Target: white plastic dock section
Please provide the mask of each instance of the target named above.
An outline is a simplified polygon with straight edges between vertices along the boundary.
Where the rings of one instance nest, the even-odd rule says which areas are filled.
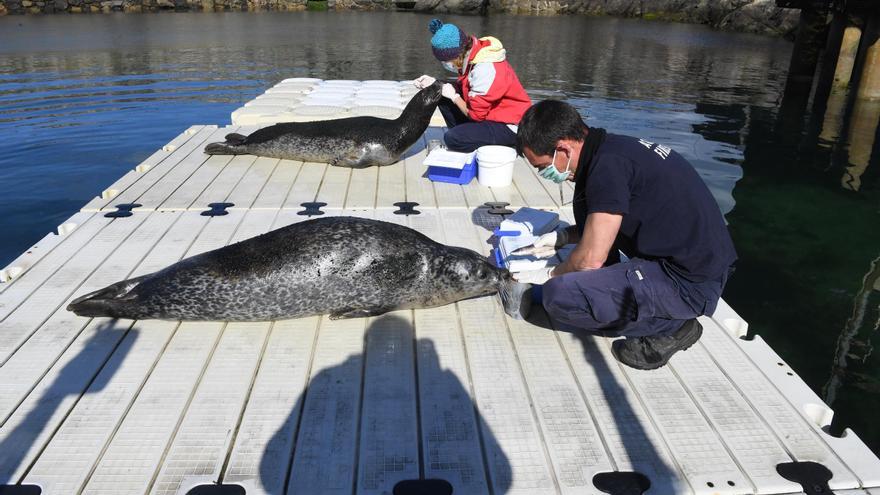
[[[412,81],[389,81],[385,80],[365,81],[343,80],[325,80],[310,78],[290,78],[282,81],[232,113],[231,122],[236,125],[252,125],[323,120],[359,116],[372,116],[391,119],[397,118],[411,98],[418,92]],[[431,126],[443,126],[445,121],[437,110],[431,121]]]
[[[125,278],[155,271],[183,258],[307,219],[303,203],[323,203],[322,214],[361,216],[405,224],[441,242],[489,253],[488,237],[501,219],[482,205],[491,201],[554,210],[570,220],[569,207],[560,208],[558,190],[519,160],[512,187],[494,189],[433,183],[423,177],[424,139],[394,166],[357,170],[250,156],[206,156],[202,147],[239,127],[193,126],[143,162],[2,271],[8,280],[0,285],[0,485],[1,493],[27,493],[27,486],[39,486],[44,494],[205,494],[203,485],[240,485],[249,494],[428,494],[426,487],[405,488],[404,480],[445,480],[457,494],[598,494],[597,473],[638,471],[650,481],[649,494],[776,494],[804,492],[805,488],[776,473],[779,463],[814,462],[831,471],[830,487],[838,494],[880,494],[880,462],[851,431],[840,439],[824,433],[833,413],[761,339],[742,340],[747,324],[723,301],[714,316],[702,318],[704,338],[661,370],[643,372],[620,366],[610,354],[610,340],[554,331],[540,309],[531,323],[507,318],[494,295],[432,309],[399,311],[379,317],[331,321],[326,316],[264,323],[134,321],[80,318],[64,310],[70,299]],[[402,202],[416,203],[417,215],[396,215]],[[206,216],[210,203],[227,203],[224,215]],[[619,485],[605,493],[636,494],[643,490]],[[128,210],[132,215],[109,218],[105,214]]]

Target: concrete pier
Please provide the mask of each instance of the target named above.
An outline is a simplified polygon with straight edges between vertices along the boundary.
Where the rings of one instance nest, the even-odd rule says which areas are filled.
[[[842,185],[847,189],[858,190],[861,186],[861,176],[867,168],[874,148],[878,123],[880,123],[880,13],[874,13],[868,20],[862,42],[864,50],[861,72],[849,124],[848,145],[849,164],[842,178]]]
[[[863,30],[858,26],[851,24],[844,28],[836,59],[835,70],[829,84],[829,93],[825,102],[821,102],[824,106],[824,117],[819,138],[819,145],[826,147],[832,146],[842,134],[848,98],[848,91],[851,77]],[[821,96],[817,94],[817,103],[816,108],[818,109]]]
[[[880,14],[880,2],[856,1],[833,5],[833,16],[829,25],[827,13],[832,6],[830,2],[819,0],[777,0],[777,6],[801,9],[801,22],[792,55],[788,78],[778,117],[778,126],[789,136],[800,134],[804,107],[811,96],[813,113],[805,142],[816,140],[819,146],[829,148],[845,137],[848,161],[841,183],[844,188],[858,190],[861,186],[860,178],[867,168],[874,150],[878,124],[880,120]],[[824,38],[825,45],[822,65],[815,86],[813,80],[819,55],[816,49]]]

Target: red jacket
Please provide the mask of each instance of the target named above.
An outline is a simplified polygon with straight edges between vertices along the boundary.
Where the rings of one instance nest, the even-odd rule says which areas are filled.
[[[476,122],[486,120],[510,124],[518,124],[525,112],[531,105],[531,101],[518,79],[513,69],[506,60],[506,53],[500,42],[491,36],[474,40],[464,73],[459,76],[462,97],[466,103],[469,117]]]

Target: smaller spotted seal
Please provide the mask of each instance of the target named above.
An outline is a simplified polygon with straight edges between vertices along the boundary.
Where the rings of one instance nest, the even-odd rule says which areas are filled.
[[[224,143],[210,143],[204,150],[206,154],[236,155],[245,154],[302,161],[322,162],[337,166],[356,168],[389,165],[398,161],[401,155],[420,138],[428,126],[441,97],[441,84],[437,82],[417,92],[396,120],[365,116],[310,122],[280,123],[263,128],[245,136],[235,133],[227,135]]]
[[[185,259],[158,272],[122,281],[76,299],[66,308],[80,316],[138,319],[262,321],[328,314],[333,318],[367,317],[401,309],[436,307],[464,299],[496,293],[500,295],[506,312],[513,317],[526,317],[531,301],[529,286],[515,282],[507,271],[490,264],[486,258],[471,250],[440,244],[412,229],[392,223],[352,217],[328,217],[301,222],[231,245]]]

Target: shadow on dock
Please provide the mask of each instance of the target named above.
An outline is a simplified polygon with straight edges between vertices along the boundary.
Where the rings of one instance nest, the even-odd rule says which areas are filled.
[[[622,381],[626,381],[621,365],[607,352],[603,353],[599,347],[606,344],[601,340],[609,337],[594,336],[573,328],[555,328],[542,307],[534,307],[528,320],[532,324],[551,331],[572,334],[582,348],[582,356],[594,374],[602,393],[602,398],[591,398],[588,389],[583,390],[595,420],[602,422],[602,413],[609,414],[616,430],[611,432],[597,424],[597,429],[604,438],[605,444],[617,472],[626,475],[610,479],[615,484],[609,493],[617,493],[662,495],[690,491],[675,466],[669,465],[658,449],[666,447],[656,445],[659,435],[650,436],[643,421],[645,417],[637,415],[636,409],[643,406],[633,404]],[[643,480],[632,472],[645,476],[650,483],[649,488],[642,485]],[[605,407],[597,407],[597,401],[605,401]],[[633,471],[624,468],[621,464],[631,466]],[[594,478],[593,483],[599,485],[598,480]],[[575,359],[575,355],[569,355],[569,359]]]
[[[71,410],[83,395],[99,393],[105,388],[129,353],[137,339],[137,330],[130,330],[131,320],[121,325],[115,319],[101,324],[76,355],[60,370],[52,383],[33,404],[29,404],[27,399],[17,407],[30,407],[24,418],[18,420],[14,412],[0,424],[3,439],[0,443],[0,493],[4,484],[17,484],[24,473],[31,468],[24,463],[33,461],[57,430],[42,438],[47,429],[56,429],[50,424],[65,402],[73,399],[74,403],[64,408]],[[12,421],[12,430],[6,433]]]
[[[490,429],[471,400],[473,395],[452,371],[442,368],[433,340],[417,339],[412,350],[400,349],[389,331],[414,335],[412,324],[397,316],[386,315],[373,321],[365,333],[363,351],[359,354],[351,355],[342,363],[322,370],[309,378],[308,384],[287,419],[265,447],[260,463],[260,483],[267,494],[276,495],[309,491],[294,489],[293,484],[310,485],[312,490],[330,489],[348,493],[352,488],[345,489],[351,472],[356,472],[354,483],[358,488],[391,490],[399,479],[433,479],[426,483],[417,481],[403,489],[403,484],[394,490],[394,494],[491,493],[499,495],[507,493],[512,482],[513,473],[507,458]],[[382,349],[382,355],[374,358],[389,363],[395,353],[415,354],[413,376],[401,378],[413,380],[413,391],[417,400],[425,394],[418,390],[430,376],[431,391],[443,396],[432,395],[430,406],[418,401],[412,409],[418,415],[418,426],[411,432],[403,425],[394,433],[402,435],[419,434],[418,443],[424,444],[423,439],[430,439],[431,446],[418,449],[418,457],[395,451],[371,460],[365,473],[359,457],[364,449],[381,452],[383,445],[365,445],[365,432],[374,424],[360,416],[356,428],[357,442],[346,437],[345,418],[358,408],[364,412],[364,396],[327,401],[327,391],[335,386],[344,386],[345,377],[357,376],[364,392],[368,346]],[[314,419],[316,414],[332,415],[338,420],[333,431],[305,431],[302,427],[303,418]],[[389,407],[398,407],[401,398],[390,388],[369,400],[388,400]],[[297,481],[294,471],[300,471],[310,479]],[[402,444],[414,445],[415,438],[399,438]],[[314,458],[315,443],[326,457]],[[275,458],[280,451],[287,454],[283,459]],[[440,480],[447,473],[449,479]]]

